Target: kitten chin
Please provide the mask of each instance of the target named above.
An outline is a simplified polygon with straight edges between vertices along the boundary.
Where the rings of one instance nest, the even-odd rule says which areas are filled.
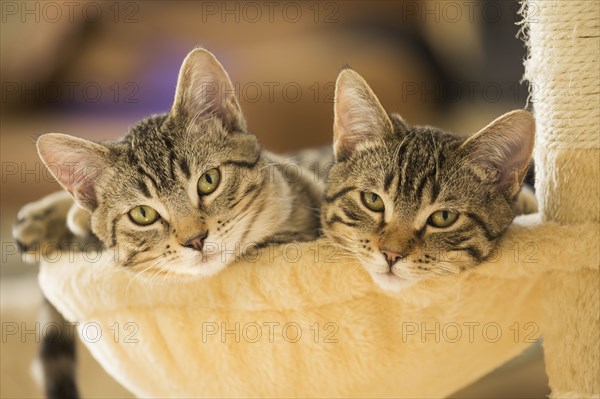
[[[133,268],[125,266],[125,270],[130,270],[137,275],[141,275],[141,278],[147,278],[153,281],[157,275],[161,275],[166,278],[194,278],[192,277],[204,278],[214,276],[224,269],[231,261],[229,258],[225,259],[222,253],[204,254],[197,252],[190,255],[181,253],[174,258],[164,258],[164,261],[159,264],[154,260],[136,263]]]
[[[182,262],[178,264],[175,264],[175,268],[179,271],[180,274],[187,274],[195,276],[208,277],[213,276],[225,268],[228,264],[233,262],[231,260],[223,256],[223,252],[218,252],[216,253],[208,253],[206,254],[200,253],[189,256]]]
[[[216,275],[226,267],[231,262],[222,260],[219,254],[211,256],[203,257],[200,253],[188,259],[167,264],[164,270],[182,277],[188,276],[193,277],[210,277]]]
[[[418,282],[418,280],[408,280],[404,278],[400,277],[396,275],[391,272],[381,273],[369,272],[373,281],[382,289],[386,291],[393,292],[399,292],[407,288],[412,286]]]

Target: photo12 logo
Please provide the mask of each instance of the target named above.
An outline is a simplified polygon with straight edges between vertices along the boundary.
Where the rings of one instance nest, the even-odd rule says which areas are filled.
[[[511,339],[515,344],[520,343],[536,343],[540,333],[540,328],[535,322],[528,322],[522,323],[516,322],[504,327],[499,323],[494,321],[484,322],[467,321],[461,322],[424,322],[408,321],[401,324],[401,339],[402,343],[453,343],[464,342],[473,343],[477,342],[494,343],[499,342],[505,334],[507,339]]]
[[[5,81],[1,83],[2,89],[2,103],[6,104],[10,103],[15,104],[27,105],[42,102],[48,104],[87,104],[104,103],[127,104],[136,104],[140,101],[138,97],[139,89],[138,83],[133,82],[97,82],[93,81],[83,82],[71,82],[67,81],[59,82],[45,82],[43,85],[38,82],[26,83],[28,82],[17,82]]]
[[[126,322],[122,323],[115,321],[104,329],[100,323],[92,321],[88,322],[61,323],[57,322],[42,323],[38,322],[32,323],[22,322],[2,321],[1,326],[1,335],[2,343],[19,342],[21,343],[30,342],[40,343],[41,341],[50,342],[69,340],[73,340],[76,335],[79,335],[80,339],[87,343],[97,343],[104,337],[110,339],[116,343],[138,343],[139,325],[134,322]]]
[[[284,2],[274,1],[204,1],[200,3],[202,7],[200,21],[203,23],[211,22],[230,23],[257,23],[262,22],[273,23],[277,22],[296,23],[304,21],[316,23],[335,23],[339,22],[338,16],[339,10],[339,5],[335,2],[328,2],[312,1],[302,2],[286,1]]]
[[[338,336],[339,326],[336,322],[315,322],[311,324],[302,324],[294,321],[282,322],[253,322],[244,323],[236,322],[203,322],[202,327],[201,342],[205,344],[210,343],[295,343],[303,341],[328,344],[339,342]]]
[[[2,1],[1,5],[2,23],[12,22],[27,23],[58,23],[65,22],[72,23],[82,21],[89,23],[93,23],[105,20],[117,23],[136,23],[140,21],[139,16],[140,8],[138,3],[129,1],[119,2],[67,1]]]

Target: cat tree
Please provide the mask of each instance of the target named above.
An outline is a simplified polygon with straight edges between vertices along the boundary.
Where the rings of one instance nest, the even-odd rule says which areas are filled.
[[[524,3],[523,14],[525,21],[529,56],[525,63],[525,78],[530,82],[538,132],[535,156],[539,179],[537,193],[543,219],[566,225],[582,225],[589,222],[589,231],[578,237],[568,237],[577,240],[592,240],[591,231],[598,232],[600,219],[600,78],[599,52],[600,48],[600,7],[597,1],[579,1],[559,2],[532,1]],[[584,263],[568,262],[579,267],[575,272],[549,272],[541,282],[547,327],[544,331],[544,347],[546,355],[546,368],[554,397],[598,397],[600,393],[600,284],[598,269],[600,261],[597,254],[599,242],[597,238],[590,242],[596,249],[588,253],[589,259]],[[562,247],[570,245],[566,239]],[[585,270],[586,263],[593,270]]]
[[[546,367],[554,397],[600,397],[600,288],[599,216],[600,106],[598,63],[599,3],[589,1],[527,2],[523,7],[529,51],[525,76],[531,83],[538,132],[535,158],[538,168],[537,192],[541,214],[518,218],[508,232],[497,253],[489,262],[463,275],[421,284],[394,296],[379,292],[361,267],[346,258],[331,257],[332,249],[323,242],[284,246],[262,252],[259,259],[245,259],[212,278],[194,281],[143,281],[114,266],[111,252],[42,263],[39,279],[44,293],[68,319],[76,322],[82,340],[107,371],[132,392],[143,397],[233,397],[321,397],[325,396],[382,397],[443,397],[471,383],[517,355],[543,334]]]

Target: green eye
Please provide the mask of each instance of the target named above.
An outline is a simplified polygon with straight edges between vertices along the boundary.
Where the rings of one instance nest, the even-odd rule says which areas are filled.
[[[435,227],[442,228],[448,227],[456,221],[458,217],[458,213],[447,210],[440,210],[431,214],[428,220],[428,224]]]
[[[361,192],[361,198],[365,206],[372,211],[377,212],[383,212],[385,207],[382,198],[378,195],[372,192]]]
[[[218,186],[220,182],[220,174],[219,170],[215,168],[216,169],[211,169],[204,173],[200,178],[197,185],[198,187],[198,191],[200,195],[206,195],[210,194],[215,191]]]
[[[157,211],[151,207],[144,205],[140,205],[142,206],[137,206],[133,208],[129,211],[129,216],[132,221],[137,224],[143,226],[149,225],[155,222],[160,217]]]

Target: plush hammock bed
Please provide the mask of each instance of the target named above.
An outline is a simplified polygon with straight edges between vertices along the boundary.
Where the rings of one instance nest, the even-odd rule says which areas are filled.
[[[330,256],[332,249],[322,242],[265,249],[257,262],[238,262],[213,278],[190,281],[155,281],[151,284],[114,266],[111,253],[64,256],[60,262],[43,261],[39,278],[44,294],[69,320],[79,323],[79,336],[106,370],[132,392],[141,397],[322,397],[327,396],[382,397],[442,397],[464,387],[521,353],[543,334],[546,366],[553,397],[600,397],[600,289],[599,184],[600,178],[599,3],[595,1],[527,2],[523,7],[529,51],[525,75],[535,89],[533,100],[538,134],[535,155],[538,171],[537,193],[541,214],[518,218],[503,240],[496,257],[464,275],[423,283],[393,296],[377,290],[364,269],[346,258]]]

